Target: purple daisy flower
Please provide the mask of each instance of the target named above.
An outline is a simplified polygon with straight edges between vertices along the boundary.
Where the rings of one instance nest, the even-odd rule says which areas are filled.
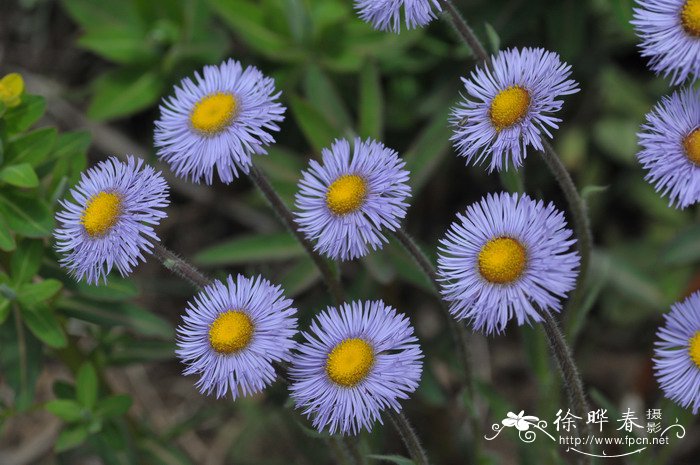
[[[410,188],[407,183],[409,173],[404,169],[405,165],[396,152],[381,143],[368,139],[364,142],[357,138],[351,153],[350,143],[346,140],[336,140],[330,149],[322,150],[322,164],[311,159],[309,169],[303,173],[295,203],[298,211],[295,215],[300,228],[310,240],[316,241],[315,249],[333,259],[349,260],[366,255],[370,250],[379,250],[388,239],[381,232],[385,229],[392,231],[399,227],[399,220],[405,217],[407,205],[406,198],[410,196]]]
[[[659,383],[666,397],[672,400],[683,407],[692,409],[693,414],[697,414],[700,410],[700,292],[696,292],[684,301],[673,305],[670,312],[664,316],[666,324],[658,330],[654,362],[654,369]]]
[[[403,6],[405,23],[407,29],[412,29],[425,26],[437,17],[436,12],[441,12],[441,6],[437,0],[355,0],[355,7],[363,21],[370,23],[375,29],[382,30],[390,30],[397,33],[401,30],[401,9]]]
[[[578,92],[577,83],[569,78],[572,68],[562,61],[558,55],[540,48],[526,48],[520,51],[516,49],[504,50],[492,58],[491,67],[478,67],[471,75],[470,79],[462,78],[468,96],[453,110],[450,121],[455,129],[451,139],[459,155],[467,158],[467,163],[480,164],[489,159],[489,171],[507,169],[511,162],[515,168],[520,167],[527,154],[527,147],[531,146],[538,150],[543,151],[542,135],[552,138],[551,129],[557,129],[560,119],[551,115],[561,109],[563,102],[558,97]]]
[[[58,262],[78,280],[84,279],[91,284],[97,284],[101,280],[105,282],[108,274],[114,266],[122,276],[128,275],[140,260],[145,262],[144,253],[152,253],[152,241],[160,241],[153,228],[167,215],[161,210],[169,204],[168,195],[169,189],[161,173],[148,166],[143,166],[143,160],[128,155],[126,164],[113,157],[84,172],[77,186],[70,191],[73,202],[63,200],[59,203],[64,209],[55,215],[59,225],[54,232],[57,251],[64,255]]]
[[[240,395],[245,396],[259,392],[272,383],[276,376],[273,362],[289,361],[291,349],[295,346],[293,338],[297,331],[296,308],[292,308],[293,301],[285,298],[280,286],[275,286],[263,277],[247,278],[239,274],[236,279],[229,275],[225,284],[217,280],[197,294],[188,304],[182,325],[177,328],[177,355],[186,366],[184,375],[201,375],[195,386],[204,394],[215,393],[218,399],[230,392],[234,400]]]
[[[343,303],[339,310],[331,306],[314,320],[309,333],[302,333],[306,341],[298,346],[289,371],[291,380],[290,391],[297,408],[303,409],[304,414],[312,418],[314,427],[321,431],[327,427],[332,435],[338,430],[343,434],[356,434],[363,428],[370,431],[375,420],[381,422],[381,412],[388,407],[400,412],[400,399],[405,399],[417,389],[422,371],[422,353],[408,319],[381,301]]]
[[[175,87],[175,95],[165,100],[160,107],[161,117],[155,124],[155,144],[158,156],[170,165],[178,176],[198,182],[203,178],[207,184],[212,184],[215,167],[221,181],[228,184],[238,175],[238,169],[248,174],[252,154],[267,154],[265,147],[275,142],[270,132],[280,130],[278,123],[284,119],[285,108],[276,100],[282,92],[275,91],[274,80],[265,76],[255,67],[242,68],[239,62],[230,59],[218,66],[204,66],[203,76],[195,72],[195,81],[189,78],[182,79],[180,86]]]
[[[631,22],[642,40],[641,46],[642,56],[648,58],[651,69],[656,73],[670,78],[672,85],[678,85],[689,79],[694,81],[700,73],[700,0],[637,0],[638,7],[634,9],[634,18]]]
[[[642,149],[637,156],[643,167],[648,172],[645,178],[664,196],[668,195],[671,204],[684,209],[700,200],[700,92],[689,87],[661,100],[646,117],[646,121],[638,135]]]
[[[450,311],[457,320],[468,319],[474,330],[487,333],[502,332],[509,321],[514,318],[519,325],[543,319],[538,311],[560,311],[562,298],[575,287],[579,257],[577,253],[569,250],[575,242],[572,231],[567,229],[563,213],[555,209],[554,205],[533,200],[526,195],[502,193],[488,196],[468,207],[464,215],[457,215],[459,221],[452,223],[439,249],[438,270],[442,283],[442,295],[450,305]]]

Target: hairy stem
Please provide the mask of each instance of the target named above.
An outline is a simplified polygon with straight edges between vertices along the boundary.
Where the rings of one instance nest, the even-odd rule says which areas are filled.
[[[428,457],[415,431],[408,420],[403,413],[394,410],[390,408],[387,410],[388,415],[405,445],[413,462],[417,465],[429,465]]]
[[[205,275],[195,267],[182,258],[159,243],[155,243],[153,254],[163,265],[166,268],[175,274],[189,282],[199,289],[203,288],[211,283],[211,279]]]
[[[326,285],[330,293],[336,304],[342,303],[345,299],[345,294],[337,277],[328,262],[315,251],[312,244],[298,229],[292,213],[285,204],[274,189],[267,178],[262,171],[255,166],[251,166],[250,177],[258,188],[262,193],[278,216],[293,235],[305,249],[319,270]]]
[[[489,61],[489,55],[487,51],[466,21],[451,0],[443,0],[443,3],[448,14],[450,22],[462,39],[480,61],[487,62]]]

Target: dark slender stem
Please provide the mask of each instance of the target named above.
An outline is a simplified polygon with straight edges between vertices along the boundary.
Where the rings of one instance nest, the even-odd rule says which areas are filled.
[[[577,285],[569,300],[567,307],[570,310],[576,306],[582,297],[583,289],[589,266],[592,247],[592,235],[585,203],[581,197],[570,175],[562,163],[559,157],[549,142],[544,139],[543,159],[556,179],[566,198],[572,216],[575,233],[578,240],[577,244],[581,258]]]
[[[328,262],[315,251],[313,246],[298,229],[292,213],[274,189],[267,178],[262,171],[255,166],[251,166],[250,177],[258,188],[262,193],[284,224],[306,250],[320,272],[324,281],[336,304],[341,304],[345,299],[345,295],[339,281]]]
[[[454,28],[467,45],[473,52],[476,57],[481,61],[485,62],[489,62],[489,54],[471,28],[451,0],[443,0],[444,7],[448,13],[450,21]]]
[[[403,441],[408,451],[411,458],[416,465],[428,465],[429,463],[427,455],[415,431],[408,420],[403,413],[394,410],[390,408],[387,410],[389,417]]]
[[[196,287],[201,289],[211,283],[211,279],[205,275],[195,267],[183,259],[175,253],[166,248],[161,243],[155,243],[153,254],[163,265],[167,269],[188,281]]]
[[[545,331],[550,347],[562,375],[566,392],[575,415],[585,420],[590,409],[586,397],[582,380],[571,351],[559,326],[556,320],[548,311],[544,310],[539,312],[544,321],[543,327]],[[586,425],[587,430],[590,425]],[[593,446],[589,445],[589,450]]]

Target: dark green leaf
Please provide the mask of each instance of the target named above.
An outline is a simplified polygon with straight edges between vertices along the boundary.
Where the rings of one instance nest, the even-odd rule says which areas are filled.
[[[8,162],[15,165],[26,163],[36,165],[44,160],[55,145],[57,134],[56,128],[50,127],[41,128],[18,137],[8,144],[6,156]]]
[[[12,255],[10,268],[11,280],[13,284],[20,284],[28,281],[36,275],[40,267],[44,252],[43,243],[39,240],[23,240],[20,244],[16,252]]]
[[[27,326],[34,335],[48,346],[55,348],[64,348],[67,344],[67,339],[62,327],[53,312],[52,308],[46,305],[37,304],[32,306],[22,305],[22,317]]]
[[[99,401],[95,409],[95,414],[102,417],[109,418],[120,416],[126,414],[132,404],[132,398],[128,395],[114,395]]]
[[[54,225],[54,221],[51,210],[45,202],[34,197],[28,196],[13,192],[5,192],[0,194],[0,213],[2,213],[10,227],[19,234],[28,237],[45,237],[50,235]]]
[[[16,244],[14,237],[8,224],[4,216],[0,213],[0,250],[8,252],[15,250]]]
[[[305,253],[303,248],[291,234],[285,232],[266,235],[258,234],[242,236],[220,244],[215,245],[200,252],[195,257],[195,262],[208,266],[215,266],[266,261],[278,261],[303,256]]]
[[[305,85],[305,93],[310,104],[319,111],[339,134],[353,127],[346,107],[333,82],[318,66],[310,65],[307,69],[304,83]]]
[[[94,367],[88,361],[80,367],[76,376],[76,398],[79,403],[90,410],[92,410],[96,403],[98,392],[98,382],[96,373]]]
[[[94,94],[87,111],[89,117],[98,120],[108,120],[133,114],[154,104],[159,97],[163,88],[164,79],[155,72],[141,69],[118,69],[101,75],[95,82],[93,87]]]
[[[500,48],[501,41],[499,36],[495,29],[489,23],[485,23],[485,27],[488,39],[489,51],[492,53],[497,53]]]
[[[72,157],[86,154],[86,153],[91,141],[91,133],[84,131],[78,131],[74,132],[66,132],[59,135],[54,148],[52,156],[56,158]]]
[[[141,31],[137,31],[133,29],[115,28],[111,27],[99,29],[91,28],[77,41],[77,44],[84,48],[92,51],[107,59],[118,63],[127,64],[149,61],[155,58],[154,50],[144,45],[145,38]]]
[[[56,399],[45,403],[45,409],[60,418],[66,422],[76,422],[84,417],[84,411],[82,406],[74,400],[68,399]]]
[[[11,311],[11,307],[12,303],[6,298],[2,296],[0,296],[0,325],[2,325]]]
[[[296,264],[285,273],[280,282],[288,297],[293,297],[303,292],[308,289],[320,279],[320,272],[313,262],[309,257],[302,256]]]
[[[449,111],[446,108],[443,112],[439,112],[426,128],[418,135],[405,155],[406,167],[410,173],[410,183],[413,188],[413,195],[416,196],[421,189],[436,170],[442,160],[449,151],[451,131],[447,123]]]
[[[316,153],[320,153],[323,148],[329,147],[332,141],[341,135],[332,127],[322,113],[307,101],[298,97],[291,95],[291,108],[297,123],[301,129],[310,145],[311,145]]]
[[[111,276],[106,284],[101,284],[97,286],[88,284],[80,281],[77,285],[77,289],[80,295],[96,300],[116,302],[128,300],[138,296],[139,292],[135,284],[131,280],[115,276]]]
[[[679,232],[676,236],[666,247],[663,253],[663,261],[670,265],[685,265],[694,263],[700,259],[700,225],[693,225]]]
[[[32,405],[37,378],[42,368],[42,353],[43,345],[18,321],[13,317],[0,327],[0,369],[4,382],[14,391],[14,406],[19,411],[24,411]]]
[[[392,463],[396,465],[415,465],[414,461],[408,458],[402,456],[396,455],[368,455],[367,457],[371,459]]]
[[[77,424],[63,430],[56,441],[54,446],[56,452],[62,452],[78,446],[84,442],[88,435],[88,430],[86,425],[82,424]]]
[[[32,188],[38,186],[39,182],[38,178],[32,166],[28,163],[22,163],[20,164],[8,166],[0,170],[0,181],[19,187],[28,188]]]
[[[368,61],[362,69],[360,76],[359,115],[359,136],[364,138],[369,137],[376,139],[381,139],[383,128],[384,105],[380,78],[377,66],[373,63]]]
[[[41,303],[54,297],[62,289],[63,283],[55,279],[47,279],[37,283],[27,283],[20,286],[18,290],[17,297],[21,304],[24,305],[30,306]]]

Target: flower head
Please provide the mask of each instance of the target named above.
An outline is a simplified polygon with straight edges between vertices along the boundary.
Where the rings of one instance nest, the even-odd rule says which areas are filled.
[[[532,200],[526,195],[501,193],[497,195],[491,195],[468,207],[464,215],[458,214],[458,220],[451,225],[445,238],[441,240],[438,261],[439,274],[442,281],[442,294],[450,304],[450,312],[458,319],[468,319],[475,330],[490,333],[503,331],[510,320],[515,319],[519,325],[529,322],[543,320],[538,311],[560,311],[562,298],[575,287],[579,255],[569,250],[574,243],[572,231],[566,228],[563,214],[555,209],[554,205]]]
[[[115,266],[123,277],[130,273],[139,260],[145,260],[144,253],[152,253],[152,241],[160,241],[153,228],[167,215],[161,210],[168,205],[168,187],[161,174],[149,166],[143,166],[143,160],[129,156],[126,163],[111,157],[83,173],[77,186],[70,191],[73,201],[61,200],[60,205],[65,209],[56,214],[59,225],[54,232],[56,248],[63,256],[59,262],[78,280],[85,278],[88,283],[96,284],[101,280],[106,281],[106,276]]]
[[[9,73],[0,79],[0,100],[6,107],[10,108],[18,106],[21,102],[21,97],[24,91],[24,82],[22,76],[17,73]]]
[[[266,154],[265,147],[274,142],[271,132],[279,130],[278,123],[282,121],[285,109],[277,100],[280,94],[275,89],[273,79],[265,76],[255,67],[242,68],[239,62],[230,59],[218,66],[205,66],[202,75],[195,73],[195,80],[186,77],[174,90],[174,95],[164,101],[160,108],[162,117],[155,123],[155,144],[158,156],[170,165],[177,175],[199,183],[203,177],[207,184],[212,184],[215,167],[222,182],[229,183],[237,176],[239,169],[247,173],[252,162],[251,154]]]
[[[370,247],[374,250],[381,248],[387,240],[382,232],[385,228],[392,231],[399,227],[399,220],[405,216],[407,205],[405,201],[410,194],[407,171],[403,169],[405,165],[396,152],[375,141],[355,139],[352,152],[348,140],[336,140],[330,149],[322,150],[322,165],[312,159],[309,169],[304,172],[296,198],[296,220],[301,230],[311,240],[316,241],[316,250],[333,259],[349,260],[367,255]]]
[[[689,79],[694,81],[700,73],[700,0],[636,0],[638,6],[634,10],[634,19],[631,21],[642,41],[641,46],[641,55],[648,58],[652,71],[665,77],[669,77],[673,85],[678,85]]]
[[[563,101],[558,97],[575,93],[579,90],[575,81],[569,79],[571,67],[562,61],[557,54],[540,49],[526,48],[522,50],[511,49],[501,52],[492,58],[492,67],[477,68],[468,79],[462,78],[468,95],[452,112],[451,122],[454,128],[452,140],[459,155],[465,157],[468,163],[480,164],[489,159],[489,170],[502,170],[512,163],[516,169],[523,164],[528,145],[543,151],[542,136],[553,137],[549,129],[557,129],[561,119],[551,116],[562,108]]]
[[[646,121],[638,137],[642,149],[637,156],[642,165],[648,172],[645,178],[663,195],[668,195],[671,204],[683,208],[700,201],[700,92],[690,88],[672,93],[671,97],[665,97],[646,117]]]
[[[338,431],[344,434],[356,434],[363,428],[370,430],[375,421],[381,421],[381,412],[387,408],[393,408],[397,412],[401,410],[400,399],[406,399],[418,386],[422,370],[422,354],[408,319],[380,301],[355,302],[343,304],[339,309],[331,307],[319,315],[312,324],[310,332],[302,333],[306,341],[299,346],[293,358],[289,373],[292,381],[290,386],[291,396],[297,407],[303,409],[304,414],[313,418],[313,424],[320,432],[328,427],[331,435]]]
[[[281,288],[260,277],[250,278],[239,275],[234,279],[230,274],[225,283],[217,280],[205,288],[189,303],[181,325],[177,330],[177,355],[186,366],[185,375],[196,374],[200,376],[196,384],[200,392],[207,394],[215,393],[217,398],[230,392],[234,399],[261,391],[276,378],[273,362],[288,361],[294,344],[293,338],[296,333],[296,309],[292,307],[292,300],[284,298]]]
[[[375,29],[382,30],[390,30],[397,33],[401,30],[401,9],[403,6],[404,12],[405,24],[407,29],[412,29],[425,26],[436,18],[436,12],[441,11],[441,6],[437,0],[355,0],[355,7],[358,11],[360,18],[366,22],[370,23]]]
[[[665,396],[685,408],[691,408],[694,415],[700,411],[700,292],[696,292],[682,302],[673,305],[670,312],[664,316],[666,324],[658,330],[654,362],[654,370]]]

